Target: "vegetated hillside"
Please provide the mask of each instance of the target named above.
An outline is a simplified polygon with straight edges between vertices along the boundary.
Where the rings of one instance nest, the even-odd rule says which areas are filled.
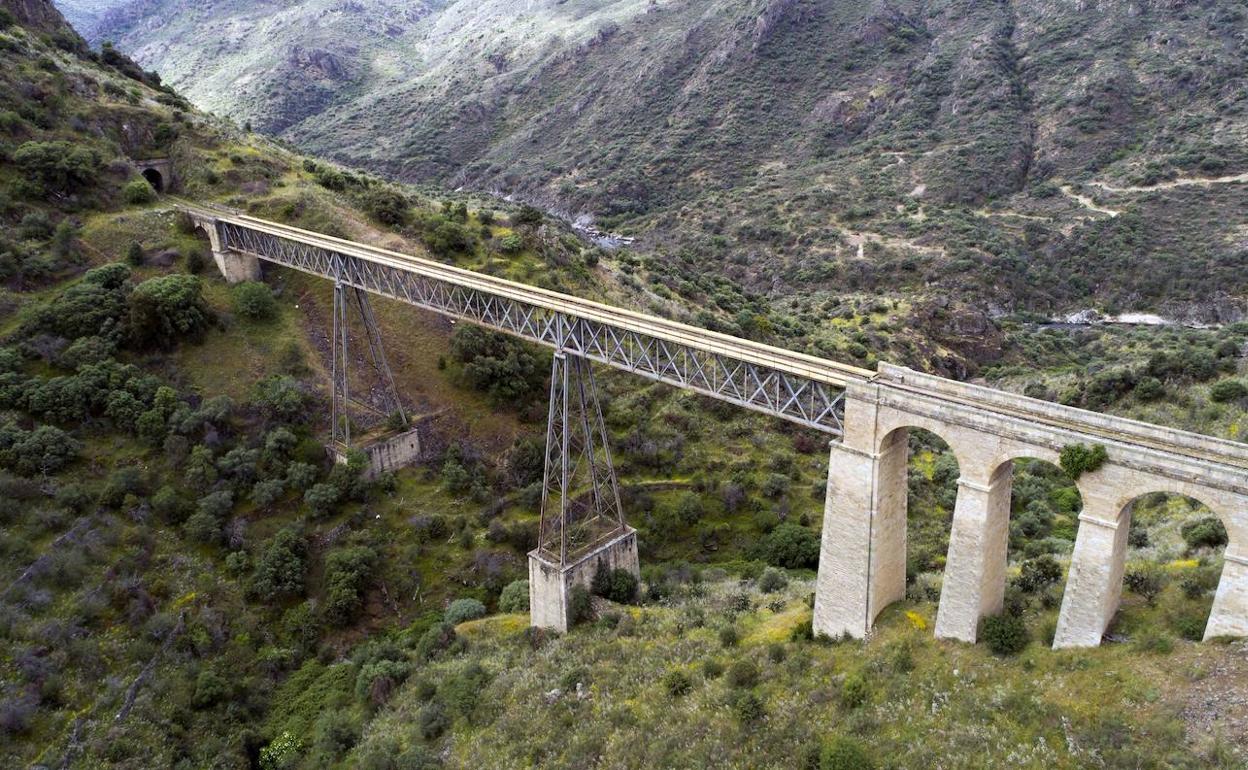
[[[954,765],[972,752],[986,764],[1233,767],[1242,764],[1242,646],[1197,645],[1221,568],[1225,531],[1198,503],[1159,496],[1141,500],[1133,515],[1127,600],[1113,631],[1130,642],[1088,652],[1047,651],[1080,504],[1071,479],[1051,465],[1021,464],[1012,503],[1010,604],[988,647],[940,644],[930,637],[959,472],[940,439],[918,433],[912,441],[907,603],[889,612],[875,641],[827,646],[808,638],[809,603],[827,469],[826,438],[623,374],[600,377],[629,521],[640,530],[644,584],[604,580],[587,623],[560,640],[523,630],[525,553],[535,541],[546,353],[379,300],[378,313],[403,395],[430,451],[423,465],[370,483],[324,456],[329,284],[291,271],[268,270],[266,283],[229,287],[211,270],[205,242],[138,177],[127,157],[172,157],[183,195],[549,287],[674,315],[694,315],[692,296],[714,296],[696,311],[707,323],[745,327],[761,339],[876,346],[876,336],[921,361],[928,353],[896,320],[907,306],[866,296],[845,298],[817,325],[801,301],[778,307],[721,275],[680,276],[666,260],[592,250],[533,210],[497,208],[463,196],[428,196],[297,154],[199,114],[116,51],[92,55],[60,24],[30,30],[0,17],[0,576],[0,767],[293,768],[581,767],[597,755],[609,766],[648,766],[656,756],[738,767],[838,767],[860,755]],[[1007,324],[1015,355],[991,373],[1028,392],[1231,436],[1244,435],[1244,326],[1215,330],[1029,330]],[[388,422],[358,411],[357,428],[384,432]],[[363,360],[352,393],[375,394]],[[658,736],[643,752],[616,750]]]
[[[645,247],[780,295],[861,289],[903,296],[947,296],[988,316],[1021,309],[1051,314],[1087,307],[1152,310],[1186,318],[1223,322],[1244,318],[1246,240],[1236,213],[1248,204],[1248,78],[1248,4],[1241,0],[1172,3],[1111,0],[1074,4],[1061,0],[816,2],[812,0],[582,0],[530,3],[501,0],[430,3],[399,11],[383,2],[265,4],[144,0],[114,14],[98,33],[162,72],[198,103],[342,160],[402,177],[509,194],[642,235]]]

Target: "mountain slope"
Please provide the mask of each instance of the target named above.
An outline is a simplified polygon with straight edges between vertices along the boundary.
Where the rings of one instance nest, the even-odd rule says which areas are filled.
[[[140,0],[113,12],[97,32],[162,72],[199,103],[339,159],[405,178],[514,194],[571,216],[587,215],[642,235],[645,248],[693,255],[699,264],[764,289],[813,293],[859,288],[918,293],[931,286],[991,313],[1024,309],[1048,313],[1085,307],[1167,310],[1215,322],[1244,317],[1246,238],[1234,213],[1248,203],[1248,184],[1231,181],[1154,190],[1159,181],[1234,177],[1248,171],[1248,5],[1242,0],[1173,3],[1106,0],[1075,5],[1057,0],[815,2],[811,0],[617,0],[444,2],[401,7],[379,0],[282,4]]]

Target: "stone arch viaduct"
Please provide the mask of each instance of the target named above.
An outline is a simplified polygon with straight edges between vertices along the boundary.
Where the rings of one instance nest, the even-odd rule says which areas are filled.
[[[570,586],[588,581],[598,564],[637,570],[636,537],[624,520],[588,362],[594,361],[824,431],[832,438],[814,617],[816,633],[865,637],[882,609],[905,596],[908,431],[925,429],[945,439],[959,462],[960,477],[935,632],[938,637],[974,642],[980,618],[1001,611],[1005,585],[1013,461],[1024,457],[1056,462],[1063,447],[1074,444],[1101,445],[1108,451],[1105,465],[1076,481],[1083,501],[1054,647],[1097,646],[1119,606],[1133,500],[1152,492],[1178,493],[1204,502],[1229,531],[1224,567],[1204,636],[1248,636],[1248,445],[1045,402],[884,364],[874,372],[722,334],[224,210],[179,202],[179,207],[208,235],[216,263],[229,282],[259,279],[261,261],[279,264],[555,348],[540,542],[529,557],[533,624],[566,630]]]

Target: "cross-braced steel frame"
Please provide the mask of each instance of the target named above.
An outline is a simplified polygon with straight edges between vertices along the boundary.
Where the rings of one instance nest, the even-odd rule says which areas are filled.
[[[396,413],[404,427],[409,424],[385,351],[372,307],[365,291],[337,280],[334,285],[333,318],[331,330],[331,373],[333,385],[331,413],[331,442],[345,449],[351,449],[350,390],[349,375],[351,371],[349,349],[350,328],[349,313],[353,300],[364,328],[364,335],[369,349],[371,364],[376,374],[381,378],[390,410],[384,413],[385,418]],[[376,409],[363,401],[357,404],[372,411]]]
[[[563,567],[575,562],[582,554],[626,530],[622,507],[591,363],[583,357],[559,351],[553,357],[538,550],[544,558]]]
[[[423,261],[401,262],[391,258],[372,258],[353,253],[347,244],[300,231],[289,234],[272,227],[222,217],[215,225],[223,248],[327,278],[342,284],[484,326],[652,379],[795,422],[837,436],[843,435],[844,388],[841,382],[806,374],[801,366],[770,365],[763,354],[749,358],[721,338],[686,327],[670,332],[658,320],[621,312],[619,320],[600,311],[602,307],[568,296],[545,292],[539,300],[475,274]]]

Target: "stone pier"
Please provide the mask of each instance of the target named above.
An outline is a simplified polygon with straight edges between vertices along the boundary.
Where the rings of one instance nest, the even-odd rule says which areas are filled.
[[[421,459],[421,446],[418,429],[413,428],[402,433],[365,444],[358,448],[368,457],[368,465],[364,472],[366,478],[373,479],[387,472],[392,472],[417,462]],[[339,463],[347,463],[347,456],[345,452],[336,447],[332,450],[335,461]]]
[[[626,569],[640,580],[640,573],[636,531],[627,526],[624,531],[564,567],[546,557],[538,549],[529,553],[530,610],[531,625],[566,633],[569,628],[569,596],[573,586],[582,585],[588,589],[596,572],[601,568],[608,570]]]

